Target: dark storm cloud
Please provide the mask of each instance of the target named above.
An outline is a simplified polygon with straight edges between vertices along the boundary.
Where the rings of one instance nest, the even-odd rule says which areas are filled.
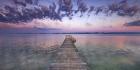
[[[73,8],[72,0],[59,0],[59,4],[58,2],[59,6],[58,13],[62,15],[68,16],[72,15],[72,6]],[[61,14],[61,12],[66,12],[63,14]]]
[[[101,12],[102,12],[104,8],[102,7],[97,7],[95,11],[96,11],[95,14],[97,15]]]
[[[94,7],[96,6],[89,6],[87,2],[86,4],[86,0],[78,0],[74,1],[77,2],[76,5],[73,4],[74,0],[58,0],[58,2],[51,2],[53,3],[47,6],[45,5],[46,6],[39,5],[39,1],[41,0],[12,0],[15,6],[5,5],[1,11],[0,9],[0,22],[22,22],[33,21],[31,20],[38,18],[36,19],[49,18],[53,20],[60,20],[64,17],[70,17],[68,18],[72,19],[72,16],[78,13],[78,12],[81,13],[80,17],[84,17],[82,16],[85,15],[90,16],[92,12],[96,12],[93,14],[99,15],[97,14],[103,13],[107,15],[110,15],[114,13],[117,13],[118,16],[130,16],[130,17],[134,16],[138,13],[140,13],[140,8],[136,5],[130,5],[127,0],[121,0],[123,1],[113,3],[109,5]],[[28,4],[29,5],[35,6],[31,8],[28,8]],[[86,14],[84,13],[88,13],[88,15]],[[23,7],[18,7],[21,6]],[[76,6],[76,10],[75,8]]]
[[[90,6],[88,12],[88,16],[90,16],[91,12],[93,12],[95,8],[93,7],[95,6]]]
[[[26,5],[26,3],[22,1],[14,0],[12,1],[17,5],[27,6]]]
[[[41,6],[30,8],[26,8],[24,5],[21,9],[21,11],[18,10],[17,7],[9,6],[10,5],[5,5],[3,10],[0,11],[1,12],[0,15],[0,22],[25,22],[30,21],[36,18],[37,18],[41,19],[47,17],[45,18],[49,18],[55,20],[61,20],[61,16],[60,18],[59,14],[56,13],[55,8],[56,10],[56,6],[54,3],[51,7],[51,4],[49,7],[45,6]],[[32,1],[25,1],[25,4],[30,3],[28,4],[32,4]],[[19,6],[19,2],[15,2],[16,1],[18,0],[14,0],[15,5],[16,4],[18,3]],[[20,3],[22,3],[21,1]]]
[[[25,0],[26,3],[33,4],[33,0]]]
[[[26,4],[33,4],[33,3],[37,4],[38,2],[38,0],[13,0],[14,3],[17,4],[21,5],[26,6]]]
[[[90,6],[88,13],[92,13],[90,12],[94,11],[94,6]]]
[[[78,8],[77,12],[80,12],[81,13],[81,17],[84,15],[82,14],[88,11],[88,9],[87,4],[82,1],[84,0],[78,0],[77,2]]]
[[[115,3],[108,5],[108,12],[105,13],[111,13],[109,14],[116,13],[117,13],[118,16],[135,16],[138,12],[139,14],[140,8],[136,5],[129,5],[128,0],[123,0],[117,3]]]
[[[138,21],[135,21],[124,24],[126,26],[140,26],[140,20],[136,20]]]

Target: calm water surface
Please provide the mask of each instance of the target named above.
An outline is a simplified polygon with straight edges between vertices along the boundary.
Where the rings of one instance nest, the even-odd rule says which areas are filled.
[[[82,54],[82,55],[84,59],[88,64],[89,68],[92,70],[140,70],[140,35],[99,35],[89,34],[91,35],[86,34],[80,35],[82,34],[76,34],[78,35],[73,35],[76,39],[77,41],[75,45],[76,45],[79,50],[80,54]],[[57,46],[61,45],[65,37],[65,35],[57,34],[58,35],[52,34],[14,34],[10,35],[0,35],[0,70],[46,70],[48,64],[51,59],[52,58],[49,58],[50,55],[41,51],[41,52],[37,50],[38,48],[47,49],[55,45]],[[32,50],[36,50],[32,52],[31,53]]]

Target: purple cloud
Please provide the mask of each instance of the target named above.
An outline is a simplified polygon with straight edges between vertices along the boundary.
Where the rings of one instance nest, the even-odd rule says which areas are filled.
[[[58,2],[54,2],[50,5],[46,6],[41,6],[39,3],[40,0],[13,0],[13,3],[17,6],[15,7],[16,6],[5,5],[3,9],[0,12],[0,22],[16,22],[14,23],[24,22],[33,21],[31,20],[38,18],[36,19],[49,18],[53,20],[60,20],[64,17],[70,17],[68,18],[73,19],[72,16],[76,15],[78,11],[79,12],[81,13],[80,17],[83,17],[81,16],[85,15],[89,16],[93,14],[89,14],[94,11],[95,12],[94,14],[98,15],[99,13],[103,13],[107,15],[110,15],[114,13],[117,13],[118,16],[127,16],[131,17],[136,15],[136,14],[140,13],[140,8],[136,5],[130,5],[128,2],[128,0],[123,0],[119,2],[113,3],[109,5],[96,7],[94,6],[90,6],[82,0],[77,0],[77,5],[75,5],[72,3],[76,1],[70,0],[59,0]],[[27,5],[31,5],[35,7],[30,8],[29,9]],[[21,9],[20,11],[17,9],[19,6],[23,6],[19,8]],[[88,13],[88,15],[86,14],[83,13]],[[74,8],[75,6],[76,8],[76,9]]]

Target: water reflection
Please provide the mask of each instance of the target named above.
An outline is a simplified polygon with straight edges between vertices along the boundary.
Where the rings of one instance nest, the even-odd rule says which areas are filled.
[[[140,37],[138,36],[116,36],[110,35],[112,36],[99,35],[101,36],[95,35],[80,35],[82,36],[76,35],[75,37],[77,38],[78,42],[76,43],[77,47],[79,47],[80,52],[84,55],[87,61],[88,62],[91,69],[92,70],[105,70],[103,69],[108,70],[136,70],[140,69],[138,66],[139,66],[140,61],[139,56],[140,58],[140,52],[139,54],[140,50],[139,51],[140,47]]]
[[[14,46],[21,47],[25,46],[38,47],[42,47],[46,48],[57,44],[60,45],[61,42],[62,44],[64,37],[63,35],[55,35],[47,34],[49,35],[39,34],[22,34],[24,35],[20,34],[14,34],[12,35],[4,35],[0,36],[0,45],[1,43],[0,47],[3,46],[12,46],[10,47]]]
[[[139,70],[140,60],[140,38],[139,36],[121,35],[123,36],[111,35],[89,35],[87,34],[83,35],[77,34],[78,35],[73,35],[77,40],[76,45],[80,52],[82,54],[86,61],[88,63],[91,70]],[[58,35],[44,34],[16,34],[12,35],[1,35],[0,38],[0,70],[24,70],[42,70],[47,69],[47,64],[50,62],[48,61],[52,58],[49,58],[50,54],[46,53],[47,48],[52,46],[55,45],[61,45],[64,39],[65,35],[61,35],[57,34]],[[39,50],[37,49],[42,49],[44,50]]]

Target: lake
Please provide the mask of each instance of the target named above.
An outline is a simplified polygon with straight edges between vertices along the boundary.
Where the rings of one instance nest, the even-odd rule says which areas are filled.
[[[73,37],[76,38],[77,42],[75,44],[79,51],[82,55],[85,61],[87,62],[90,69],[91,70],[140,70],[140,35],[112,35],[106,34],[108,35],[100,34],[72,34]],[[48,68],[48,66],[51,60],[50,55],[51,57],[51,53],[46,52],[48,49],[56,48],[60,46],[65,38],[65,34],[4,34],[6,35],[2,34],[4,35],[0,35],[0,70],[47,70]]]

